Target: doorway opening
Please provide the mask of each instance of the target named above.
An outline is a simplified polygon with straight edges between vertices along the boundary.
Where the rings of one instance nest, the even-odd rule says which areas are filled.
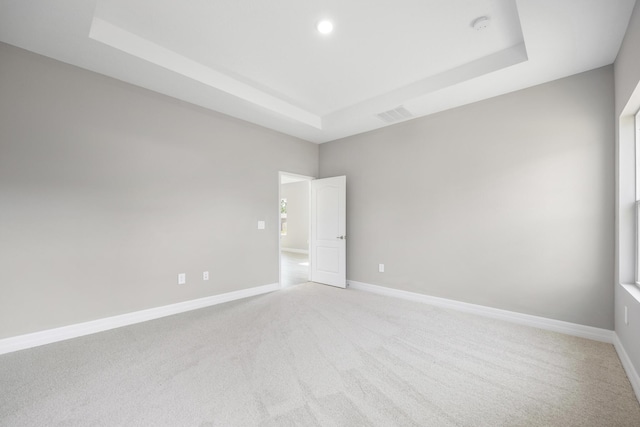
[[[279,255],[280,283],[283,288],[308,282],[310,278],[309,245],[310,235],[310,182],[315,178],[284,172],[279,172],[279,235],[280,251]]]

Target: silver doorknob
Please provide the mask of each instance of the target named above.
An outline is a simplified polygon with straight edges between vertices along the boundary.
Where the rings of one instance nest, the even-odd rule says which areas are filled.
[[[344,236],[338,236],[337,238],[342,240],[345,239],[346,239],[346,235],[342,235]]]

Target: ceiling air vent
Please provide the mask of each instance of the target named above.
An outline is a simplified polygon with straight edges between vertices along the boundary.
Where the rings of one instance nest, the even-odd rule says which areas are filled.
[[[375,115],[386,123],[390,124],[409,119],[413,117],[413,114],[404,107],[402,106],[397,107],[397,108],[384,112]]]

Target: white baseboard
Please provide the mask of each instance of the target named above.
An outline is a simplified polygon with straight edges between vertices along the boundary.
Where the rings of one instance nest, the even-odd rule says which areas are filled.
[[[383,295],[420,302],[436,306],[469,313],[519,324],[562,333],[570,335],[613,344],[615,335],[614,331],[541,317],[504,310],[473,304],[401,290],[349,280],[350,288],[366,291]]]
[[[8,338],[0,340],[0,355],[20,350],[65,340],[117,328],[163,317],[236,300],[279,290],[281,286],[277,283],[270,284],[212,296],[139,311],[72,325],[42,331]]]
[[[625,371],[629,379],[636,396],[636,397],[640,403],[640,376],[633,365],[631,360],[625,350],[617,334],[614,334],[614,338],[613,343],[620,360]]]
[[[281,251],[284,251],[294,253],[307,254],[310,252],[307,250],[303,249],[287,248],[283,247],[282,246]]]

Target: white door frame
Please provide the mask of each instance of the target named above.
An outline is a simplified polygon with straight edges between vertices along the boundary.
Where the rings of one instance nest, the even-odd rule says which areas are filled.
[[[281,189],[282,176],[288,176],[300,179],[302,181],[311,181],[316,179],[316,177],[308,176],[282,171],[278,171],[278,189],[277,212],[278,226],[280,221],[280,211]],[[281,241],[280,226],[274,228],[276,228],[278,240],[278,271],[279,273],[278,282],[283,289],[282,276],[282,271],[281,247],[282,243]],[[311,185],[308,186],[309,196],[308,201],[309,205],[308,214],[310,218],[310,210],[311,198],[310,200]],[[306,278],[310,279],[311,269],[311,261],[309,261],[308,277]],[[308,236],[311,236],[311,222],[309,219],[308,223],[309,225]],[[310,242],[308,241],[307,246],[307,250],[309,253],[310,247],[309,246]]]

